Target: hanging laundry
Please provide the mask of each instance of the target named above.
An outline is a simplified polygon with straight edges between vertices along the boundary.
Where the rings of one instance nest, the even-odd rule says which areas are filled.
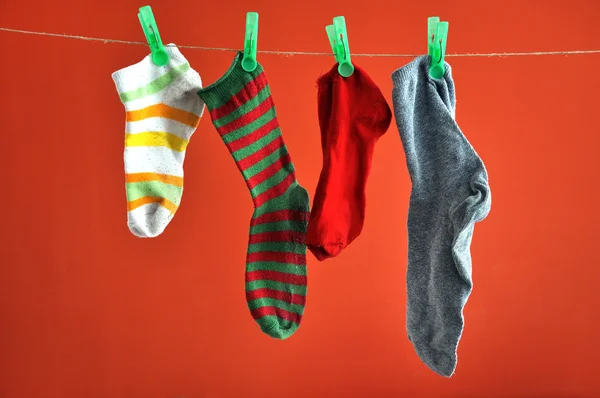
[[[183,193],[183,167],[187,145],[198,124],[205,106],[195,93],[201,88],[201,78],[175,46],[170,46],[165,49],[168,59],[163,58],[166,66],[156,66],[150,54],[140,62],[113,73],[112,77],[126,112],[126,125],[124,159],[126,178],[126,193],[128,204],[128,225],[131,232],[138,237],[155,237],[161,234],[172,219],[180,204]]]
[[[246,298],[252,314],[264,333],[276,338],[284,339],[290,336],[298,329],[304,312],[307,280],[305,235],[309,216],[309,199],[307,191],[298,183],[291,158],[282,136],[268,82],[262,66],[255,62],[250,73],[241,66],[244,56],[240,51],[236,56],[229,70],[215,83],[198,91],[198,95],[207,105],[214,125],[232,155],[248,186],[255,208],[250,225],[250,233],[246,267]]]
[[[323,165],[315,196],[307,234],[307,245],[316,258],[321,261],[339,255],[361,232],[364,224],[366,201],[365,188],[371,166],[375,143],[387,130],[391,121],[391,111],[380,90],[366,72],[352,63],[345,17],[340,16],[333,18],[333,24],[325,27],[336,63],[332,69],[317,80],[318,94],[318,112],[322,147]]]
[[[483,220],[491,209],[491,196],[487,172],[482,161],[455,122],[456,98],[450,65],[445,63],[443,76],[437,79],[430,76],[431,56],[422,56],[393,73],[393,107],[405,154],[412,185],[408,218],[407,327],[408,335],[419,356],[428,367],[441,375],[449,377],[454,373],[457,362],[457,348],[464,327],[463,309],[472,289],[472,269],[470,247],[475,222]]]
[[[317,81],[318,91],[318,110],[323,159],[323,166],[315,195],[307,233],[307,244],[312,253],[321,261],[338,255],[361,234],[365,218],[366,198],[365,188],[371,167],[375,144],[387,130],[391,122],[391,110],[379,88],[362,68],[354,65],[354,72],[348,77],[342,77],[336,64],[331,70]]]

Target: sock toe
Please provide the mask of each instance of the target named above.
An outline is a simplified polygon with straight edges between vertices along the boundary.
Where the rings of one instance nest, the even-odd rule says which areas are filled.
[[[456,350],[452,350],[451,346],[449,350],[441,350],[433,347],[431,343],[428,343],[409,335],[409,340],[412,342],[416,352],[420,359],[432,370],[442,376],[450,378],[454,374],[457,363],[457,357]]]
[[[131,211],[128,214],[128,226],[131,232],[138,237],[147,238],[152,238],[161,234],[169,223],[173,216],[170,211],[157,204],[153,203],[141,207]]]
[[[274,316],[266,316],[257,320],[257,321],[262,331],[266,334],[274,338],[285,339],[291,336],[298,328],[300,325],[292,321],[286,321]]]
[[[341,253],[345,246],[343,243],[339,242],[337,243],[329,243],[318,245],[320,244],[307,244],[308,248],[319,261],[323,261],[329,258],[335,257]]]

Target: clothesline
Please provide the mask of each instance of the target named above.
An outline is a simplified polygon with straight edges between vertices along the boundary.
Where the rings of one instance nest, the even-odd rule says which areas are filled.
[[[580,50],[558,51],[515,52],[485,53],[449,53],[445,55],[448,57],[500,57],[523,56],[562,55],[566,55],[589,54],[600,53],[600,49],[596,50]],[[113,43],[133,45],[149,45],[145,42],[121,40],[117,39],[104,38],[75,35],[32,31],[0,27],[0,31],[10,32],[24,34],[45,36],[67,38],[86,41],[93,41],[106,43]],[[288,56],[300,55],[315,56],[331,56],[331,53],[323,52],[289,51],[267,50],[258,50],[257,53]],[[352,56],[369,57],[415,57],[423,54],[397,53],[352,53]],[[237,52],[239,48],[212,47],[189,45],[178,45],[177,48],[186,48],[208,51]]]

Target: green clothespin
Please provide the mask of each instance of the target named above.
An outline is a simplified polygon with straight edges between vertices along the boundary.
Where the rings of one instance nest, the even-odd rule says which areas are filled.
[[[428,53],[431,57],[433,55],[433,51],[436,32],[437,28],[437,24],[441,21],[439,17],[429,17],[428,20],[428,38],[427,36],[428,44]]]
[[[352,75],[354,71],[354,67],[351,62],[351,57],[349,47],[346,24],[344,16],[338,16],[333,19],[333,25],[326,26],[326,30],[332,49],[335,60],[338,62],[338,71],[342,77],[348,77]]]
[[[431,57],[431,63],[429,71],[430,75],[435,78],[441,78],[445,75],[444,60],[446,52],[447,37],[449,26],[449,22],[440,22],[440,17],[428,17],[428,53]]]
[[[254,12],[248,12],[246,19],[246,26],[244,46],[244,52],[242,62],[242,67],[245,71],[250,72],[254,71],[257,66],[257,52],[258,26],[258,13]]]
[[[338,62],[338,58],[336,46],[336,34],[335,29],[333,25],[326,25],[326,30],[331,47],[334,58],[336,62]]]
[[[169,60],[169,56],[165,50],[154,18],[152,10],[150,6],[144,6],[139,9],[138,17],[141,25],[144,32],[152,54],[152,61],[158,66],[163,66],[167,64]]]

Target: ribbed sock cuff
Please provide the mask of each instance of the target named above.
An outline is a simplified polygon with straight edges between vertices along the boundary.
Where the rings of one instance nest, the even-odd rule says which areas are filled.
[[[322,75],[317,79],[316,83],[318,87],[326,86],[330,85],[333,80],[336,76],[336,74],[339,75],[338,69],[338,65],[336,62],[329,71]]]
[[[394,85],[402,85],[414,80],[416,76],[420,73],[427,77],[430,81],[434,82],[452,76],[451,67],[446,61],[445,66],[445,75],[440,79],[436,79],[430,76],[429,72],[429,68],[431,64],[431,57],[428,55],[424,55],[416,58],[412,61],[404,66],[398,69],[392,73],[392,78]]]
[[[233,62],[229,68],[222,77],[212,84],[198,91],[197,94],[204,102],[210,110],[217,108],[228,102],[230,98],[242,90],[246,85],[252,81],[264,71],[262,67],[259,63],[253,72],[247,72],[242,68],[241,63],[243,56],[243,52],[238,52],[234,58]]]
[[[167,64],[163,66],[158,66],[153,63],[151,59],[151,54],[148,54],[142,61],[119,70],[112,74],[112,78],[119,93],[131,91],[147,85],[159,77],[168,73],[173,70],[179,70],[186,69],[185,64],[189,70],[189,63],[179,50],[179,49],[172,44],[165,46],[165,50],[169,56],[169,60]]]

